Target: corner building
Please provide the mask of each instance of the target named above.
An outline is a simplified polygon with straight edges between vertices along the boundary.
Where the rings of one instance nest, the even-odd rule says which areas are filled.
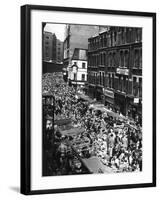
[[[88,38],[95,34],[96,34],[99,32],[100,28],[99,26],[81,25],[75,24],[69,24],[67,25],[66,26],[65,32],[64,49],[64,58],[63,63],[65,68],[67,69],[68,73],[68,78],[71,79],[71,75],[70,71],[72,71],[72,59],[74,52],[76,48],[83,49],[88,49]]]
[[[85,49],[81,49],[75,48],[72,59],[72,67],[70,67],[70,80],[72,84],[72,85],[77,86],[82,86],[80,87],[84,86],[87,80],[87,50]]]
[[[100,33],[96,36],[92,37],[88,39],[88,95],[104,103],[104,105],[112,108],[113,110],[121,112],[123,115],[127,115],[135,119],[137,117],[141,118],[142,112],[142,29],[133,27],[109,27],[106,31]]]

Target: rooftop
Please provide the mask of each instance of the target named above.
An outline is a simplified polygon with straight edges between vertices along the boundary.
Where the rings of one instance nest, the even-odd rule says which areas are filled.
[[[73,55],[72,60],[87,60],[87,49],[85,49],[75,48]]]

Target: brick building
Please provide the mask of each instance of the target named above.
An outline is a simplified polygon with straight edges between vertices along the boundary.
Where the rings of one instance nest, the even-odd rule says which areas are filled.
[[[56,61],[56,42],[57,40],[56,35],[50,32],[48,32],[44,31],[43,34],[43,60],[45,61],[49,61],[51,62]]]
[[[123,115],[128,115],[134,118],[138,115],[141,116],[142,112],[142,28],[124,27],[108,27],[107,30],[102,32],[95,36],[88,39],[89,44],[88,45],[88,93],[92,98],[96,98],[112,108],[120,111]]]
[[[57,63],[62,63],[63,61],[63,42],[58,39],[56,41],[56,59]]]

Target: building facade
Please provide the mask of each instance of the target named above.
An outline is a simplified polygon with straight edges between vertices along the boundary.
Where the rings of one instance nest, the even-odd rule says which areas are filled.
[[[68,77],[72,85],[79,86],[84,86],[87,80],[87,50],[85,49],[81,49],[75,48],[72,59],[71,60],[71,67],[68,69],[70,70],[69,73],[69,77]]]
[[[50,32],[48,32],[44,31],[43,34],[43,60],[46,61],[52,62],[56,61],[56,42],[57,40],[56,35]]]
[[[105,105],[110,107],[115,110],[119,110],[123,115],[127,115],[134,118],[138,115],[141,118],[142,110],[142,28],[118,27],[108,27],[108,30],[100,33],[96,36],[88,39],[89,44],[88,47],[88,93],[92,98],[96,98],[104,103]]]
[[[58,39],[56,41],[56,59],[57,63],[62,63],[63,61],[63,42]]]
[[[63,42],[58,39],[57,38],[55,34],[53,33],[44,31],[43,34],[43,61],[57,63],[62,64],[63,60]]]

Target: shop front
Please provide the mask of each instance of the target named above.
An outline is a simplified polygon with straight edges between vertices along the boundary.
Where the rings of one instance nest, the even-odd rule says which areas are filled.
[[[141,124],[142,124],[142,100],[139,98],[127,98],[128,100],[128,107],[127,111],[128,117],[132,118],[133,119]]]
[[[115,101],[113,102],[115,102],[115,106],[117,110],[120,110],[118,111],[124,115],[126,115],[127,106],[126,105],[126,98],[124,94],[115,92],[114,97]]]
[[[104,105],[112,109],[113,111],[115,109],[114,102],[114,92],[107,89],[104,89]]]
[[[88,89],[87,93],[89,97],[93,99],[96,98],[96,89],[95,85],[91,84],[88,85]]]
[[[96,97],[97,101],[103,102],[104,95],[103,94],[103,87],[97,86],[96,91]]]

